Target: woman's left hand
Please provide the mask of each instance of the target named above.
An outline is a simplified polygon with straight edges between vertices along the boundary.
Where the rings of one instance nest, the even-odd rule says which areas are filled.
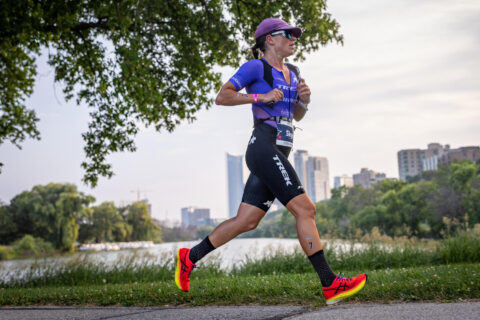
[[[311,92],[308,86],[303,78],[301,78],[299,82],[297,84],[297,91],[300,101],[305,104],[310,103],[310,98]]]

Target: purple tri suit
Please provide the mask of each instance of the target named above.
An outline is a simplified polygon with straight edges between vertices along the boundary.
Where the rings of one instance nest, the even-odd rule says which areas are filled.
[[[297,86],[298,80],[294,72],[290,71],[290,83],[287,83],[282,72],[272,67],[273,89],[265,79],[263,62],[257,59],[246,62],[229,80],[234,86],[237,92],[245,88],[248,93],[266,94],[276,88],[283,91],[284,98],[270,107],[265,103],[252,103],[252,111],[256,121],[255,127],[249,142],[246,154],[246,161],[251,173],[245,186],[242,202],[250,204],[267,212],[276,197],[285,206],[291,199],[305,192],[293,167],[287,159],[293,145],[293,127],[292,122],[297,96]],[[260,121],[257,119],[268,119],[273,119]]]
[[[272,67],[273,85],[273,89],[264,79],[263,71],[264,73],[263,63],[258,59],[248,61],[242,65],[238,71],[229,80],[234,86],[237,92],[245,88],[247,93],[251,93],[264,94],[269,92],[275,88],[282,90],[284,95],[284,99],[274,104],[272,108],[268,107],[266,103],[257,103],[252,104],[252,111],[254,116],[258,119],[262,119],[274,116],[280,116],[292,119],[297,98],[297,86],[298,80],[295,74],[289,70],[291,83],[287,84],[282,72]],[[273,121],[267,121],[265,122],[277,128],[277,124]]]

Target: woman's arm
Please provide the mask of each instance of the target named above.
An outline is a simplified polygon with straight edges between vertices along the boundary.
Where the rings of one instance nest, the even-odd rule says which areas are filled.
[[[237,92],[234,85],[229,81],[222,86],[222,87],[216,98],[215,103],[218,105],[232,106],[244,104],[250,104],[255,102],[252,94],[248,94]],[[283,99],[283,93],[280,89],[275,89],[265,94],[258,94],[258,102],[266,103],[272,101],[276,102]]]
[[[298,121],[302,120],[305,115],[307,111],[308,110],[304,108],[297,103],[295,106],[294,111],[294,116],[293,116],[296,121]]]
[[[215,103],[219,105],[231,106],[245,104],[254,103],[253,94],[246,94],[237,92],[233,84],[228,80],[222,87],[216,98]]]
[[[306,106],[310,101],[310,97],[311,93],[309,88],[306,84],[304,79],[302,78],[301,78],[297,85],[297,89],[299,100],[301,103],[305,105],[305,107],[304,107],[297,102],[294,109],[294,118],[296,121],[300,121],[305,115],[307,110]]]

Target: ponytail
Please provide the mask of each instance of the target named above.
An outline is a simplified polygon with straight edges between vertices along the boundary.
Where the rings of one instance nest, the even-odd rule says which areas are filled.
[[[252,53],[255,59],[259,59],[260,52],[261,53],[263,53],[259,47],[258,47],[256,43],[251,49],[252,51]]]
[[[260,54],[265,52],[265,45],[266,35],[263,36],[258,38],[257,37],[255,45],[251,48],[252,53],[255,59],[258,59]]]
[[[257,44],[255,44],[251,49],[253,57],[256,59],[258,59],[259,54]]]

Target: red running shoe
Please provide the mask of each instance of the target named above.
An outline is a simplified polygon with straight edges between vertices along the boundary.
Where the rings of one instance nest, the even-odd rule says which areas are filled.
[[[177,259],[175,277],[175,281],[178,288],[186,292],[189,292],[190,275],[192,271],[195,266],[189,258],[189,254],[191,250],[187,248],[182,248],[177,251]]]
[[[332,284],[328,287],[323,287],[323,293],[326,300],[326,305],[334,304],[359,292],[364,286],[367,280],[367,275],[364,273],[356,277],[350,278],[344,278],[337,275],[335,279]]]

